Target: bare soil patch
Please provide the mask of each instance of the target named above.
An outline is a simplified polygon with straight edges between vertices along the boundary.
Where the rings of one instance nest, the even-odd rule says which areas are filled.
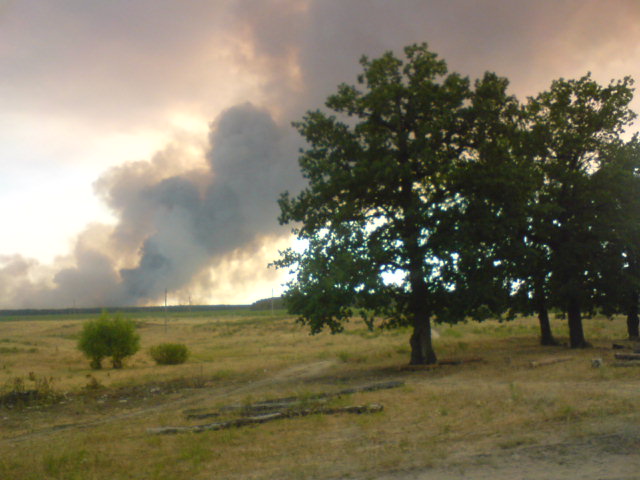
[[[588,435],[584,438],[556,443],[547,443],[509,448],[503,450],[471,455],[457,455],[435,467],[405,472],[401,471],[388,473],[374,478],[380,480],[450,480],[475,479],[516,480],[520,479],[537,480],[566,480],[579,478],[586,480],[635,480],[639,478],[640,460],[640,436],[638,430],[631,432],[625,429],[616,433]]]

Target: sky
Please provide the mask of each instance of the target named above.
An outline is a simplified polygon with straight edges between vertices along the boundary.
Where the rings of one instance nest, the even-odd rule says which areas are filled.
[[[266,267],[291,242],[290,227],[278,225],[277,197],[284,191],[298,192],[305,185],[297,169],[297,151],[304,145],[291,125],[308,110],[318,109],[341,82],[355,83],[361,55],[376,57],[390,50],[399,54],[405,45],[424,42],[448,62],[449,69],[475,79],[488,70],[509,78],[511,92],[523,100],[544,90],[557,78],[577,78],[589,72],[602,84],[629,75],[640,81],[640,2],[636,0],[249,0],[0,0],[0,308],[57,308],[163,304],[166,290],[169,304],[248,303],[282,292],[283,273]],[[631,106],[640,113],[640,95]]]

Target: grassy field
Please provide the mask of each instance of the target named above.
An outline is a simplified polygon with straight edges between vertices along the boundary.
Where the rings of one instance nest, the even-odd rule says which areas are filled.
[[[640,425],[638,410],[640,367],[620,368],[613,366],[612,342],[625,338],[624,319],[586,319],[585,331],[594,348],[574,352],[565,347],[542,347],[537,344],[537,324],[534,319],[439,326],[435,347],[443,364],[433,367],[409,368],[408,330],[370,332],[355,321],[344,334],[311,336],[283,312],[234,311],[136,317],[143,348],[119,370],[90,371],[88,360],[76,350],[76,339],[85,318],[46,317],[14,318],[0,321],[0,394],[37,389],[41,396],[32,402],[0,405],[0,479],[193,479],[412,478],[409,472],[442,471],[466,458],[484,459],[522,448],[582,441],[589,436],[610,434],[621,425]],[[315,396],[392,380],[405,382],[403,387],[330,397],[325,405],[336,407],[376,403],[384,406],[384,412],[372,414],[316,414],[232,429],[170,435],[152,435],[146,429],[165,426],[189,426],[235,418],[240,413],[225,406],[247,406],[262,400],[296,396],[313,408]],[[157,367],[148,354],[149,347],[167,341],[185,343],[192,353],[186,364]],[[561,340],[567,336],[565,321],[553,320],[554,333]],[[207,420],[187,418],[192,414],[220,414]],[[602,358],[605,366],[593,369],[591,359]]]

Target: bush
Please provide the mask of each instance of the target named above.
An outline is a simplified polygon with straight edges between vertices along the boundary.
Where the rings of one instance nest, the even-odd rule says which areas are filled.
[[[104,358],[111,357],[113,368],[122,368],[124,358],[135,354],[139,349],[140,338],[136,331],[135,322],[124,318],[121,314],[117,314],[111,318],[105,311],[99,318],[85,323],[78,342],[78,348],[91,360],[90,364],[92,369],[100,369]]]
[[[150,348],[150,355],[158,365],[171,365],[180,364],[185,362],[189,354],[187,347],[183,344],[165,343]]]

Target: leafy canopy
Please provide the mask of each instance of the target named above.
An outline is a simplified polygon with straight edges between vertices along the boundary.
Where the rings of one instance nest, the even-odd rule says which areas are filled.
[[[507,93],[508,81],[490,72],[471,85],[468,79],[448,71],[445,62],[423,44],[405,47],[403,59],[388,53],[377,59],[361,58],[362,72],[356,85],[341,84],[325,105],[332,112],[310,111],[295,126],[308,143],[298,160],[308,186],[296,196],[282,194],[280,223],[291,224],[303,248],[285,250],[275,265],[289,269],[293,277],[284,298],[289,308],[314,333],[326,327],[337,333],[354,313],[360,313],[371,328],[374,318],[383,318],[383,326],[412,325],[412,363],[434,363],[429,321],[453,321],[470,316],[480,319],[505,313],[538,311],[542,324],[551,306],[568,312],[571,347],[585,346],[580,313],[604,307],[610,311],[629,301],[637,318],[640,293],[640,260],[637,246],[640,228],[633,212],[638,212],[639,163],[637,138],[625,144],[621,135],[636,116],[629,108],[633,91],[630,77],[601,86],[588,75],[576,80],[555,80],[549,89],[521,104]],[[606,284],[624,280],[628,285],[617,294]]]
[[[406,47],[404,60],[388,53],[377,59],[362,58],[363,73],[359,76],[357,86],[341,84],[336,93],[328,98],[326,106],[338,115],[331,115],[319,110],[308,112],[302,121],[294,124],[309,145],[299,158],[300,168],[309,185],[297,197],[282,194],[280,223],[294,223],[294,232],[306,247],[303,252],[292,249],[285,251],[275,265],[290,269],[295,276],[289,284],[285,297],[290,309],[316,333],[326,326],[333,332],[341,331],[343,322],[358,311],[370,325],[374,316],[383,315],[386,325],[416,324],[416,315],[450,318],[452,285],[460,255],[460,235],[455,221],[465,207],[465,201],[456,188],[458,170],[481,155],[478,145],[483,132],[482,122],[496,126],[505,104],[506,80],[490,74],[476,84],[476,93],[472,90],[468,79],[448,71],[444,61],[422,44]],[[483,149],[496,148],[484,142]],[[400,281],[389,282],[391,274]]]

